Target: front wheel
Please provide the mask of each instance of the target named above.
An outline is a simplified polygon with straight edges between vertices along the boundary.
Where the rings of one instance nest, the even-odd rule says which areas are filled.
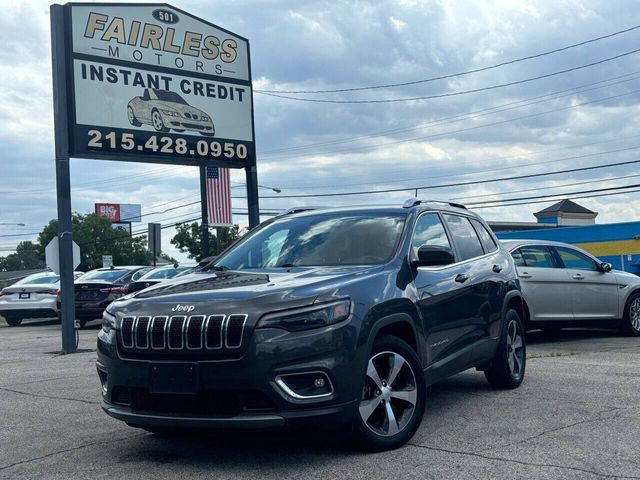
[[[368,363],[360,402],[354,428],[356,440],[359,444],[369,450],[378,451],[393,449],[402,446],[413,436],[420,424],[425,411],[426,383],[419,360],[413,349],[403,341],[393,336],[382,336],[375,341]]]
[[[164,132],[168,131],[168,129],[165,125],[162,116],[159,112],[158,110],[153,110],[152,115],[152,124],[155,130],[159,132]]]
[[[634,293],[629,299],[626,306],[621,329],[623,333],[632,336],[640,336],[640,293]]]
[[[526,363],[526,348],[524,332],[521,319],[515,310],[510,309],[506,313],[505,318],[505,322],[497,350],[494,357],[484,371],[487,381],[493,388],[512,389],[519,387],[524,378]]]

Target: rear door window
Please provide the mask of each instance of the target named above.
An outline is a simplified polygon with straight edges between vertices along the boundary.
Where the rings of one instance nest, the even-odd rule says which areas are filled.
[[[482,244],[468,218],[456,215],[445,214],[444,218],[452,237],[452,239],[461,261],[484,255]]]
[[[526,246],[520,248],[524,265],[528,267],[547,268],[556,268],[556,267],[551,250],[546,246]]]
[[[471,222],[475,228],[481,241],[484,248],[487,253],[495,251],[499,248],[491,235],[482,223],[475,219],[471,219]]]
[[[520,249],[514,250],[516,251],[511,252],[511,254],[514,260],[515,265],[518,266],[526,266],[522,253]]]

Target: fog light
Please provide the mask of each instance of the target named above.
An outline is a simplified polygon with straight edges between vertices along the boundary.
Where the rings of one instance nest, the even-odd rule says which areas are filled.
[[[333,386],[327,374],[323,372],[316,371],[310,372],[287,374],[276,376],[276,383],[285,394],[296,399],[310,399],[328,397],[334,393]]]
[[[107,373],[99,369],[98,370],[99,379],[101,383],[102,391],[103,395],[106,395],[108,387],[108,383],[107,381],[108,377]]]

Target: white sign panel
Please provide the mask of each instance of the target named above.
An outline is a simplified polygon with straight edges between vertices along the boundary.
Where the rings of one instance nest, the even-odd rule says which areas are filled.
[[[113,256],[111,255],[103,255],[102,258],[102,267],[105,268],[110,268],[112,265],[113,267]]]
[[[46,264],[55,274],[60,274],[59,249],[59,239],[55,235],[45,248],[45,254]],[[74,242],[72,242],[73,256],[73,267],[74,271],[80,264],[81,260],[79,246]]]
[[[248,40],[166,4],[70,4],[71,26],[72,113],[72,156],[138,161],[164,161],[168,163],[206,164],[240,168],[255,165],[252,96]]]

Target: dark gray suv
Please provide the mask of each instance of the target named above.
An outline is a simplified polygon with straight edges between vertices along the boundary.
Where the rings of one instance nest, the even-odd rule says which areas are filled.
[[[515,388],[523,381],[526,360],[522,321],[523,307],[513,261],[480,218],[459,205],[410,200],[402,206],[313,210],[286,215],[267,221],[238,241],[200,273],[194,273],[124,297],[108,306],[98,338],[98,371],[103,390],[103,409],[113,417],[153,432],[167,432],[177,428],[228,428],[275,427],[302,423],[345,428],[370,449],[390,449],[405,443],[419,427],[424,412],[427,386],[458,372],[475,367],[483,370],[492,387]]]

